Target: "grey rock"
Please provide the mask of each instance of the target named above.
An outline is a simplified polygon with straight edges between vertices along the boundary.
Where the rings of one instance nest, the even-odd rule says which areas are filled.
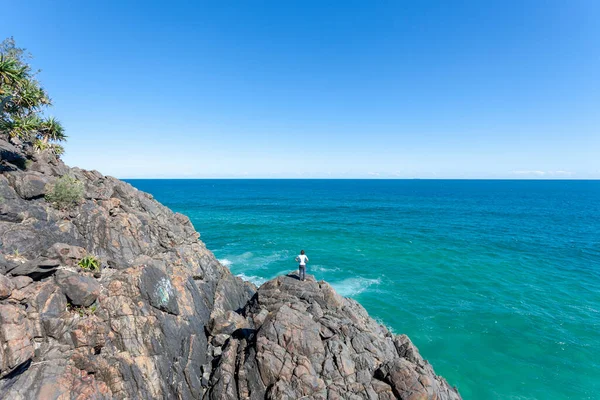
[[[45,252],[45,256],[50,259],[59,260],[61,265],[66,266],[76,267],[78,262],[84,257],[88,255],[86,250],[84,248],[63,243],[56,243]]]
[[[258,398],[277,399],[284,398],[345,399],[386,398],[455,400],[461,397],[444,379],[436,375],[430,365],[421,358],[416,348],[405,335],[394,336],[385,328],[369,317],[365,310],[355,301],[341,297],[325,282],[318,282],[310,275],[304,283],[292,275],[276,278],[262,285],[243,311],[256,333],[245,338],[231,337],[227,343],[213,375],[212,385],[208,392],[211,398],[228,397],[235,389],[237,398]],[[230,382],[229,376],[239,377],[236,382]],[[234,360],[231,349],[236,349],[237,355]]]
[[[0,275],[0,300],[2,300],[8,298],[11,294],[15,287],[14,283],[8,278],[6,276]]]
[[[222,347],[230,337],[232,335],[222,333],[218,334],[217,334],[212,338],[211,343],[214,346],[218,347]]]
[[[13,207],[4,205],[4,202],[0,202],[0,221],[4,222],[17,223],[22,223],[25,218],[25,214],[21,212],[17,209]]]
[[[17,276],[12,279],[12,281],[16,289],[22,289],[26,287],[33,282],[33,281],[34,280],[27,276]]]
[[[249,328],[249,325],[244,317],[239,314],[231,310],[224,313],[219,313],[214,317],[210,321],[208,329],[211,335],[217,335],[221,334],[230,335],[239,329]]]
[[[152,266],[144,268],[140,281],[140,290],[145,296],[153,307],[158,309],[175,315],[179,315],[179,310],[176,295],[172,281],[164,272],[157,268]]]
[[[16,170],[19,168],[23,169],[25,166],[26,157],[24,153],[18,148],[3,138],[0,138],[0,171],[9,171]]]
[[[48,177],[36,172],[27,173],[15,172],[8,175],[8,178],[18,195],[24,199],[30,199],[43,196],[46,192],[46,186],[50,181]]]
[[[85,307],[91,306],[95,302],[101,291],[101,286],[94,278],[78,274],[65,271],[60,271],[56,277],[56,282],[73,305]]]
[[[43,152],[33,152],[32,157],[34,162],[32,164],[27,170],[38,172],[45,175],[50,176],[62,176],[66,174],[69,170],[60,159],[58,159],[52,152],[47,151]]]
[[[35,280],[39,280],[44,278],[53,274],[60,265],[59,261],[55,259],[50,259],[43,257],[39,257],[35,259],[15,266],[7,271],[14,276],[27,276]]]
[[[3,346],[0,346],[0,379],[13,371],[25,363],[33,357],[34,351],[31,335],[31,330],[30,325],[27,320],[25,312],[17,306],[0,304],[0,342]]]

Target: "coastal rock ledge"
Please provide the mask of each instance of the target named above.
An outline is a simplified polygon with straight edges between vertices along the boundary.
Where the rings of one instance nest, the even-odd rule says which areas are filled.
[[[0,399],[379,399],[460,399],[459,393],[433,371],[406,335],[394,335],[371,318],[356,301],[339,296],[330,285],[311,276],[303,283],[292,274],[268,281],[259,288],[232,275],[201,242],[188,217],[173,212],[146,194],[121,181],[97,172],[68,167],[49,152],[35,152],[31,144],[0,135]],[[53,207],[44,197],[64,174],[79,180],[84,194],[74,206],[62,209]]]

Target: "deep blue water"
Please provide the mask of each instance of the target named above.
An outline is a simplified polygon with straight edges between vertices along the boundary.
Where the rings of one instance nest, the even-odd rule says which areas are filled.
[[[407,333],[438,372],[458,387],[464,399],[600,399],[600,181],[343,180],[129,180],[135,187],[151,193],[167,206],[190,217],[202,240],[234,273],[259,283],[295,268],[294,256],[303,248],[310,258],[308,272],[331,283],[341,294],[355,298],[376,318],[397,333]]]

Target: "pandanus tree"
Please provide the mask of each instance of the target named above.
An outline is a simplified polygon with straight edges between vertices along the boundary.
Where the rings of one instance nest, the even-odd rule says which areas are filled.
[[[3,41],[0,45],[0,133],[10,137],[32,142],[38,152],[49,150],[59,157],[64,151],[63,147],[57,143],[66,140],[63,126],[55,117],[46,117],[44,113],[45,109],[52,105],[51,100],[36,78],[37,72],[32,70],[30,65],[25,61],[31,56],[23,49],[16,47],[13,37]]]

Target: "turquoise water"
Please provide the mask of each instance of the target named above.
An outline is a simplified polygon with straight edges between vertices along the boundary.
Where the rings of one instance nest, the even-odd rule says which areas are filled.
[[[295,268],[294,256],[303,248],[310,258],[308,272],[331,283],[341,294],[355,298],[376,318],[397,333],[407,333],[436,370],[458,388],[465,399],[600,399],[600,181],[304,180],[131,180],[132,185],[149,192],[170,208],[188,215],[208,246],[234,273],[259,283]]]

